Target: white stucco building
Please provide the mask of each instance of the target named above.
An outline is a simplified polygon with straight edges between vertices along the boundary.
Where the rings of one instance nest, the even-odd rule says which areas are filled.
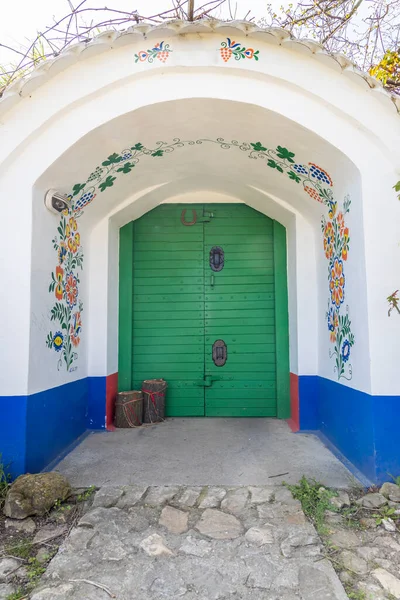
[[[126,296],[127,288],[140,295],[140,284],[133,291],[129,264],[120,255],[120,229],[162,204],[182,205],[188,222],[197,206],[245,204],[283,226],[286,233],[287,273],[275,264],[288,303],[275,300],[276,372],[277,417],[288,418],[293,431],[315,430],[371,481],[382,481],[400,472],[400,453],[398,441],[400,321],[395,314],[389,319],[386,297],[400,285],[400,206],[392,186],[399,180],[400,102],[393,100],[376,80],[358,71],[344,56],[331,56],[311,41],[295,41],[283,30],[262,30],[246,22],[173,22],[157,27],[139,25],[126,32],[101,34],[92,43],[75,45],[7,89],[0,100],[0,196],[5,216],[1,238],[1,313],[0,448],[5,462],[12,461],[13,474],[43,469],[88,428],[112,428],[112,407],[118,387],[129,388],[136,327],[140,318]],[[53,215],[43,204],[48,189],[71,195],[72,206],[68,214]],[[236,301],[246,292],[244,282]]]

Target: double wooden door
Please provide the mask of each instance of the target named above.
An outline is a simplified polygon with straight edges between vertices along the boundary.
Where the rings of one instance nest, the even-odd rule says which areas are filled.
[[[281,311],[277,307],[277,282],[286,280],[286,268],[279,279],[276,270],[287,264],[278,255],[286,253],[284,228],[264,215],[243,204],[199,205],[180,205],[164,204],[121,229],[120,275],[132,269],[128,286],[122,281],[122,294],[128,295],[131,284],[130,315],[123,315],[127,302],[120,302],[120,345],[127,347],[125,329],[130,339],[130,386],[121,381],[120,389],[140,389],[143,379],[164,378],[168,384],[166,403],[167,416],[273,417],[278,415],[278,399],[281,374],[288,383],[288,365],[279,365],[279,356],[287,355],[288,340],[277,339]],[[287,296],[286,313],[281,324],[287,333]],[[125,356],[123,370],[128,368]],[[125,265],[128,250],[129,266]],[[129,236],[129,248],[125,242]]]

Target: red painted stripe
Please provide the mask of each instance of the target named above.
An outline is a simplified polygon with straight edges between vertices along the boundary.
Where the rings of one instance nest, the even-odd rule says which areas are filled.
[[[290,393],[291,413],[291,417],[288,421],[289,426],[293,432],[299,431],[300,427],[299,416],[299,386],[298,375],[290,372]]]
[[[118,390],[118,373],[114,373],[106,377],[106,429],[111,431],[115,431],[114,420],[114,412],[115,402]]]

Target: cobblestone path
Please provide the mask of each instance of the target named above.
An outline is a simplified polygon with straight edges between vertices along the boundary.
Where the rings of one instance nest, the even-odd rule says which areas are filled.
[[[165,600],[170,598],[190,600],[346,600],[347,596],[330,563],[324,558],[322,545],[314,527],[305,519],[300,504],[285,487],[202,487],[126,487],[103,487],[96,493],[93,503],[70,534],[50,564],[40,586],[32,596],[32,600],[106,600],[111,597],[121,600]]]

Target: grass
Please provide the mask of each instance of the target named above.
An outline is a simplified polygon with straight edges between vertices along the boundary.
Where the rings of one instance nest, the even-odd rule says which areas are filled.
[[[348,586],[345,586],[346,592],[348,596],[349,599],[354,600],[367,600],[366,592],[362,590],[355,590],[355,589]]]
[[[8,467],[3,464],[2,460],[2,456],[0,453],[0,510],[4,503],[5,498],[10,485],[11,477],[7,471]]]
[[[25,560],[30,558],[32,551],[33,546],[31,542],[27,540],[21,540],[16,543],[11,545],[6,546],[6,551],[8,555],[23,559]]]
[[[90,486],[85,492],[79,495],[78,494],[77,501],[79,502],[83,502],[87,500],[94,494],[96,490],[95,486]]]
[[[337,496],[337,492],[324,488],[321,483],[315,480],[308,480],[304,475],[298,484],[294,485],[284,484],[291,491],[294,498],[300,501],[304,512],[314,524],[319,534],[326,535],[328,531],[325,522],[325,513],[328,509],[332,512],[339,512],[330,502],[330,499]]]
[[[6,600],[21,600],[22,598],[26,598],[26,592],[24,591],[21,588],[7,596]]]

